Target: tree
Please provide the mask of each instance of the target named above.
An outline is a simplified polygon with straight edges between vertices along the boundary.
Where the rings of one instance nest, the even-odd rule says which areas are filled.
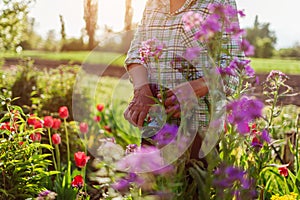
[[[274,32],[270,30],[270,23],[265,23],[261,24],[258,20],[258,16],[256,16],[253,28],[248,28],[246,29],[247,33],[246,39],[255,47],[255,53],[254,57],[269,58],[273,56],[273,53],[275,49],[274,45],[275,46],[277,39]]]
[[[0,1],[0,51],[5,50],[15,50],[18,45],[25,39],[24,35],[26,31],[28,25],[27,21],[28,23],[27,17],[30,5],[35,1],[32,0],[4,0]]]
[[[65,23],[63,19],[63,16],[61,15],[59,15],[61,25],[61,29],[60,33],[61,35],[61,46],[60,51],[61,51],[63,46],[64,46],[66,39],[65,27]]]
[[[132,27],[132,21],[133,13],[133,9],[131,4],[132,0],[126,0],[125,5],[126,7],[124,21],[124,30],[126,31],[130,31]]]
[[[91,51],[95,46],[95,33],[97,28],[97,24],[98,16],[97,18],[98,12],[98,0],[84,0],[84,19],[86,24],[85,28],[88,36],[89,38],[88,45],[88,47]]]

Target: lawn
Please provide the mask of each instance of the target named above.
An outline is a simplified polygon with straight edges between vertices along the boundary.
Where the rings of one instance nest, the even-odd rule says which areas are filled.
[[[94,52],[86,51],[62,52],[58,53],[54,52],[32,51],[23,51],[21,55],[10,53],[4,53],[4,58],[13,58],[21,56],[24,57],[30,57],[38,59],[55,60],[62,60],[74,62],[97,64],[111,64],[122,67],[125,57],[126,56],[119,53],[111,52],[104,52],[92,51]],[[273,70],[279,70],[285,73],[290,74],[300,74],[300,60],[287,60],[275,58],[274,59],[252,58],[251,59],[252,66],[257,73],[267,73]]]

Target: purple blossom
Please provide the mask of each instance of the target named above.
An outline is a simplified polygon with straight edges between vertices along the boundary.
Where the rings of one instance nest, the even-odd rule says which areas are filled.
[[[153,139],[157,144],[158,147],[160,147],[168,144],[175,139],[176,136],[178,131],[178,126],[173,124],[165,124],[153,137]]]
[[[130,144],[126,146],[126,148],[125,153],[128,154],[132,153],[137,151],[138,145],[136,144]]]
[[[127,180],[123,178],[121,178],[111,185],[112,188],[122,193],[128,192],[130,187],[130,182]]]
[[[213,182],[217,189],[217,195],[221,197],[225,190],[226,191],[231,192],[229,193],[236,197],[235,198],[241,199],[245,199],[245,198],[250,199],[256,195],[256,192],[250,187],[253,185],[253,181],[249,178],[246,172],[242,169],[238,167],[232,166],[220,166],[215,172],[215,179]],[[242,198],[243,195],[244,198]]]
[[[269,144],[271,141],[270,135],[269,134],[267,130],[265,129],[264,129],[261,134],[261,138],[266,142]]]
[[[159,59],[162,54],[163,49],[165,45],[162,42],[155,38],[154,38],[142,42],[142,46],[139,50],[140,55],[143,62],[146,62],[151,58]]]
[[[255,75],[255,71],[254,70],[250,65],[246,65],[245,68],[245,74],[250,77],[253,77]]]
[[[245,39],[244,38],[240,44],[240,47],[243,52],[244,50],[244,52],[246,56],[250,56],[254,55],[254,46],[253,46]]]
[[[187,13],[183,15],[182,19],[184,24],[184,28],[186,31],[190,31],[194,26],[199,26],[200,24],[203,20],[202,16],[198,13],[192,12],[194,11],[191,11],[187,12]]]
[[[117,170],[131,172],[137,173],[150,172],[160,169],[165,166],[164,165],[163,158],[161,157],[160,152],[156,147],[150,146],[142,146],[136,151],[127,155],[117,162],[116,165]]]
[[[250,132],[250,127],[246,128],[246,127],[249,123],[250,122],[262,116],[262,110],[264,106],[262,102],[260,100],[254,99],[248,98],[250,97],[243,96],[243,97],[237,100],[230,102],[227,106],[227,111],[229,112],[228,121],[233,124],[237,124],[237,128],[240,133],[245,133],[246,131]]]
[[[221,25],[219,20],[219,16],[217,15],[209,15],[199,29],[200,30],[196,32],[195,36],[194,36],[196,40],[205,41],[207,41],[213,37],[217,32],[221,31]]]
[[[284,81],[289,79],[289,77],[287,75],[280,71],[276,70],[272,70],[267,77],[266,81],[269,82],[273,80],[273,81],[277,79],[280,79],[278,80],[284,82]]]
[[[239,24],[235,23],[231,23],[233,24],[230,24],[230,26],[226,28],[226,32],[231,33],[233,37],[237,38],[243,35],[244,33],[245,35],[245,30],[240,28]]]
[[[199,57],[200,53],[202,49],[199,47],[190,47],[192,48],[187,48],[185,54],[184,52],[184,57],[189,61],[191,61],[198,57]]]

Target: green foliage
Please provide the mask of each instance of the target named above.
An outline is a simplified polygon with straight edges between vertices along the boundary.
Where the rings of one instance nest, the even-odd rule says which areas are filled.
[[[0,195],[1,199],[23,199],[36,196],[42,189],[47,177],[53,174],[47,170],[52,163],[48,158],[50,154],[40,154],[44,150],[53,148],[51,146],[37,142],[33,142],[30,138],[30,135],[36,131],[26,125],[27,117],[19,106],[11,106],[9,101],[5,101],[8,109],[6,115],[1,120],[2,123],[6,123],[7,126],[1,128],[0,133],[0,175]]]
[[[247,33],[246,38],[255,48],[255,53],[254,57],[263,58],[268,58],[272,57],[273,53],[274,49],[275,50],[274,46],[276,43],[277,38],[276,37],[274,32],[270,30],[269,26],[271,25],[268,23],[262,23],[264,24],[259,23],[257,15],[254,24],[255,25],[251,28],[247,28],[246,31]]]
[[[23,39],[24,33],[28,24],[27,23],[27,17],[29,6],[32,4],[33,0],[26,0],[22,1],[14,0],[4,0],[0,2],[0,50],[15,50],[16,47],[21,43]]]
[[[289,48],[285,48],[281,49],[278,51],[278,55],[282,58],[295,58],[299,59],[300,57],[300,44],[298,43],[296,43],[293,47]]]

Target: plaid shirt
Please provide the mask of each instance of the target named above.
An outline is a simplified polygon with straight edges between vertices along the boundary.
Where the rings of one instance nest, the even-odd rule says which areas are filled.
[[[207,9],[210,3],[222,3],[229,4],[236,8],[236,4],[234,0],[187,0],[181,8],[171,14],[169,0],[148,0],[143,16],[130,47],[125,62],[125,69],[129,64],[136,63],[144,65],[148,71],[149,82],[158,84],[170,89],[174,88],[179,84],[188,81],[197,79],[204,76],[203,67],[209,63],[209,58],[206,45],[194,39],[195,28],[189,31],[185,31],[182,19],[183,15],[190,11],[201,13],[204,19],[209,13]],[[142,62],[139,52],[142,42],[154,38],[155,38],[164,43],[165,47],[160,58],[158,63],[153,59],[145,63]],[[199,107],[196,112],[197,120],[202,127],[207,126],[210,120],[209,109],[209,103],[210,97],[207,95],[204,97],[199,98]],[[188,66],[189,63],[183,59],[186,49],[191,47],[201,47],[202,51],[197,59],[198,63],[191,68],[182,66]],[[233,57],[244,57],[244,54],[240,51],[237,39],[232,39],[229,34],[222,36],[229,38],[228,43],[223,45],[225,46]],[[228,77],[224,82],[226,94],[231,93],[237,84],[237,80],[233,77]],[[236,18],[236,23],[238,23],[238,18]]]

